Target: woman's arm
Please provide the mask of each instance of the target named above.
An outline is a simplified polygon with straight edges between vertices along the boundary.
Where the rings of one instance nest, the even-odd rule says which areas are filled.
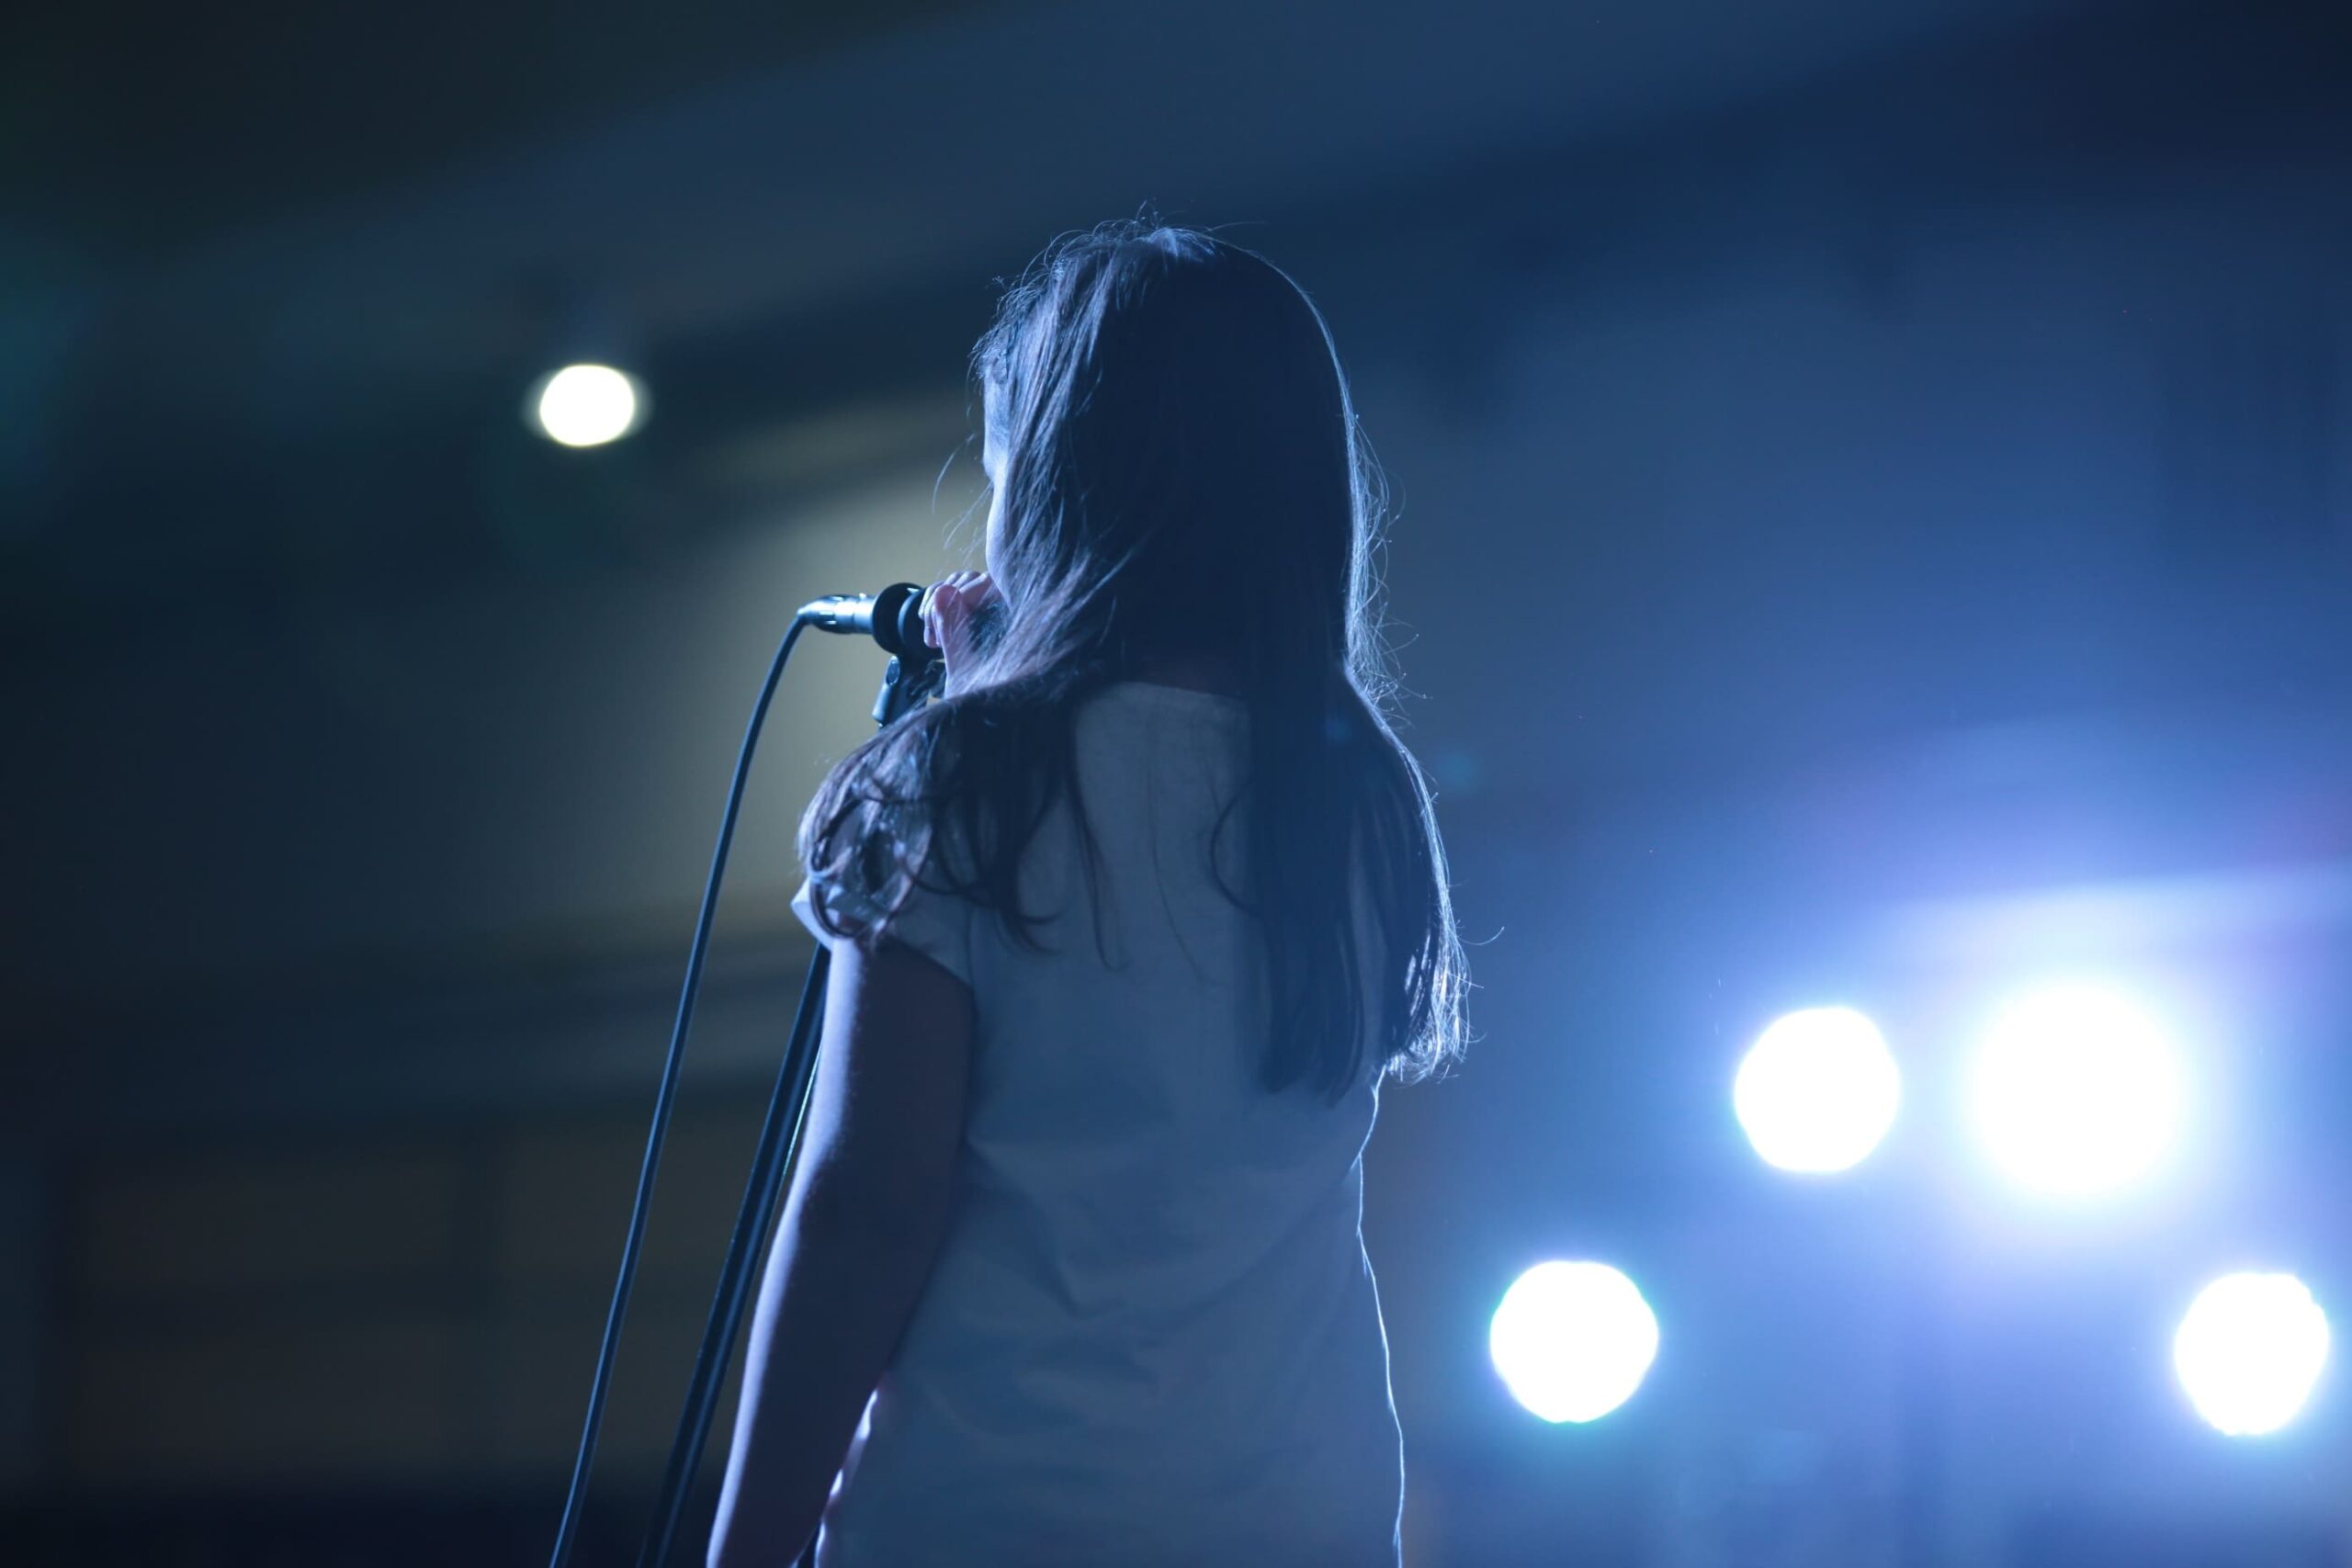
[[[953,1177],[961,1139],[973,1026],[971,992],[954,974],[908,947],[886,942],[870,948],[844,940],[833,947],[821,1049],[795,1176],[760,1292],[727,1474],[707,1557],[711,1568],[786,1568],[814,1533],[831,1485],[865,1406],[926,1281],[950,1213]]]

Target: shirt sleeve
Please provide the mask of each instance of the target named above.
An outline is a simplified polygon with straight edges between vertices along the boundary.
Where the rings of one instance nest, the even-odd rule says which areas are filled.
[[[895,914],[885,914],[877,904],[836,884],[805,881],[792,901],[793,910],[819,942],[831,948],[841,939],[825,931],[815,916],[815,900],[821,896],[830,915],[854,939],[896,942],[923,954],[969,987],[972,983],[971,948],[974,909],[967,900],[917,885]]]

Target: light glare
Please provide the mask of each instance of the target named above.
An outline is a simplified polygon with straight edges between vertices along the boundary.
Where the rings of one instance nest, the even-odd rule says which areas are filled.
[[[2183,1095],[2177,1055],[2161,1021],[2144,1006],[2109,988],[2072,983],[2038,991],[2015,1002],[1994,1021],[1975,1065],[1973,1104],[1978,1134],[1997,1163],[2018,1182],[2052,1195],[2079,1199],[2110,1193],[2148,1172],[2163,1155],[2177,1128]]]
[[[1759,1156],[1779,1169],[1825,1174],[1849,1169],[1869,1156],[1894,1122],[1900,1098],[1900,1074],[1881,1033],[1865,1015],[1848,1008],[1818,1008],[1790,1013],[1769,1027],[1743,1059],[1734,1085],[1735,1113]]]
[[[1519,1404],[1548,1422],[1588,1422],[1612,1412],[1635,1393],[1655,1358],[1660,1338],[1656,1317],[1632,1280],[1620,1270],[1601,1263],[1553,1261],[1528,1269],[1509,1289],[1494,1315],[1490,1330],[1490,1356],[1498,1373]]]
[[[639,421],[640,400],[635,382],[629,376],[606,365],[575,364],[555,372],[542,382],[533,406],[539,427],[548,438],[566,446],[583,447],[607,444],[629,433]]]
[[[2287,1273],[2235,1273],[2216,1280],[2199,1293],[2182,1319],[2174,1341],[2174,1363],[2181,1385],[2200,1416],[2221,1433],[2235,1438],[2274,1433],[2295,1417],[2308,1399],[2329,1354],[2330,1332],[2325,1314],[2302,1281]]]

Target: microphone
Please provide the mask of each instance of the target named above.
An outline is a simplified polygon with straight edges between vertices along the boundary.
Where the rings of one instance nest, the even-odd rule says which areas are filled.
[[[921,610],[924,589],[916,584],[900,581],[872,594],[831,594],[813,601],[798,609],[797,619],[817,629],[842,635],[868,635],[887,652],[911,665],[922,665],[938,659],[938,652],[925,642]]]

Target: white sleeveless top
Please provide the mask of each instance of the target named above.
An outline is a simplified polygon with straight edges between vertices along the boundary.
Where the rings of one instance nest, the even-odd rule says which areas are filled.
[[[1080,783],[1099,852],[1100,948],[1077,835],[1066,807],[1048,821],[1023,864],[1023,897],[1046,951],[1024,948],[995,915],[920,890],[887,930],[963,978],[976,998],[977,1026],[956,1210],[934,1270],[828,1504],[820,1568],[1257,1564],[1313,1568],[1395,1568],[1402,1454],[1374,1284],[1361,1242],[1362,1151],[1375,1118],[1376,1079],[1369,1076],[1338,1105],[1305,1089],[1271,1095],[1258,1080],[1266,1026],[1262,965],[1250,925],[1211,874],[1210,834],[1243,778],[1248,714],[1236,700],[1127,682],[1091,700],[1076,716]],[[1228,881],[1238,823],[1227,830]]]

